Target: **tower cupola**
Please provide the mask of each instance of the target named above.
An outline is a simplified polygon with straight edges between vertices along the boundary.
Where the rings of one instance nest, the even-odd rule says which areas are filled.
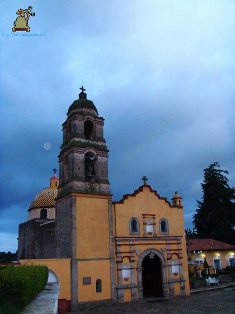
[[[68,114],[72,113],[74,111],[81,113],[89,113],[89,114],[97,116],[98,114],[97,108],[91,100],[87,99],[87,95],[85,92],[86,90],[83,86],[79,89],[81,89],[81,91],[79,94],[79,99],[76,99],[71,105],[68,110]]]
[[[172,205],[176,207],[182,207],[182,197],[179,195],[177,191],[176,191],[172,199]]]

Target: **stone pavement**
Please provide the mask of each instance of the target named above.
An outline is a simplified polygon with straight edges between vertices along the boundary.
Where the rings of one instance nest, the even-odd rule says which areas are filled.
[[[129,303],[122,303],[108,302],[85,304],[80,304],[77,311],[70,313],[75,314],[85,313],[90,314],[103,313],[107,314],[126,313],[134,313],[149,314],[153,313],[166,314],[202,314],[200,313],[209,314],[235,314],[235,282],[234,286],[230,286],[203,290],[199,291],[202,293],[193,293],[188,297],[175,297],[168,300],[158,299],[143,300]]]
[[[57,283],[47,283],[47,284],[44,290],[38,294],[38,295],[28,306],[27,305],[22,313],[23,314],[57,314],[58,304],[59,284]]]

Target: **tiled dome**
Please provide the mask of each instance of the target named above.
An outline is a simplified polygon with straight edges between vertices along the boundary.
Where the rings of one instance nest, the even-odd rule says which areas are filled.
[[[53,189],[48,187],[48,188],[43,189],[40,193],[37,194],[30,205],[29,210],[32,209],[36,208],[51,207],[55,207],[55,198],[56,198],[58,193],[58,189],[57,188]]]
[[[35,208],[42,208],[55,207],[55,200],[57,196],[58,192],[58,188],[59,180],[56,176],[50,178],[50,187],[45,188],[40,192],[38,193],[31,203],[29,207],[29,211]]]

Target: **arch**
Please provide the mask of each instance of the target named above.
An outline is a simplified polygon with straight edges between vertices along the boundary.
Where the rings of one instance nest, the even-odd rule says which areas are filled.
[[[94,129],[94,125],[92,121],[88,120],[87,119],[84,123],[84,133],[85,139],[91,140],[93,137]]]
[[[85,154],[85,177],[90,180],[94,179],[96,173],[95,170],[96,156],[92,151],[91,153],[90,151]]]
[[[48,270],[48,281],[46,282],[51,283],[59,283],[59,280],[55,272],[49,269]]]
[[[163,297],[166,297],[169,293],[167,286],[166,275],[166,262],[164,257],[161,252],[153,248],[151,248],[142,252],[139,256],[137,264],[137,272],[138,292],[138,298],[143,298],[143,283],[142,279],[143,267],[142,267],[145,257],[149,255],[156,256],[159,260],[161,269],[161,273],[162,291]]]
[[[129,233],[132,234],[139,234],[140,232],[140,228],[138,219],[134,217],[132,217],[129,221]]]
[[[159,225],[159,229],[161,234],[168,234],[169,232],[168,222],[167,219],[163,218],[161,219],[160,220]]]
[[[48,215],[47,210],[46,208],[42,208],[40,212],[40,219],[47,219],[47,213]]]
[[[121,255],[120,259],[123,264],[123,261],[125,258],[129,260],[130,263],[131,261],[131,257],[126,255],[122,256]]]
[[[171,254],[170,255],[170,259],[174,259],[174,255],[176,258],[176,259],[180,259],[180,255],[178,253],[174,252]]]
[[[97,279],[96,282],[96,293],[101,293],[102,291],[102,283],[101,279]]]

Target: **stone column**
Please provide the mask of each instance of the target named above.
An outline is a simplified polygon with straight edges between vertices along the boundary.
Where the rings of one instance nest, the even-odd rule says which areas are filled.
[[[117,290],[118,288],[117,294],[119,303],[120,302],[124,302],[124,290],[122,286],[122,264],[118,264],[118,285]]]
[[[135,280],[135,271],[134,262],[132,262],[130,263],[131,273],[131,297],[132,301],[134,301],[138,299],[138,293],[137,286]]]
[[[180,293],[181,295],[185,295],[185,283],[183,271],[182,263],[183,262],[179,263],[179,267],[180,279],[181,280],[180,285]],[[182,257],[182,246],[180,237],[177,241],[177,248],[180,249],[180,254],[181,252],[180,256]],[[182,262],[182,259],[181,260]]]
[[[153,219],[153,236],[156,237],[157,236],[156,227],[156,217],[154,214]]]
[[[77,309],[78,303],[78,266],[76,252],[76,239],[77,235],[76,222],[76,198],[75,196],[71,196],[71,215],[72,219],[71,223],[72,227],[71,232],[71,307],[72,311]]]
[[[143,268],[142,267],[138,267],[140,268],[137,268],[137,276],[138,288],[137,286],[138,292],[138,299],[143,299],[143,294],[142,279],[142,272]]]
[[[113,300],[117,300],[116,287],[116,283],[115,264],[115,254],[114,249],[115,251],[114,238],[114,227],[113,223],[112,206],[112,199],[109,199],[108,202],[108,208],[109,226],[109,235],[110,253],[110,273],[111,279],[110,277],[111,285],[111,295]]]

